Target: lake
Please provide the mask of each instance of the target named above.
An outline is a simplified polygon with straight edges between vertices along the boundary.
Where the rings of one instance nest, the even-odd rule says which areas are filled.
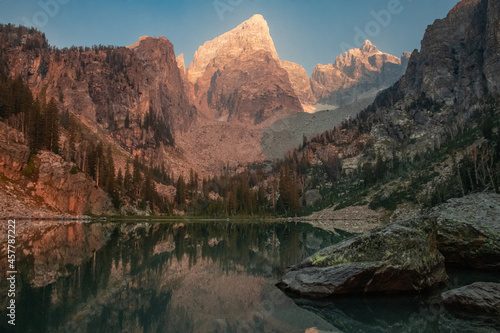
[[[283,294],[275,285],[286,267],[294,264],[320,249],[353,236],[343,231],[329,232],[304,223],[266,223],[259,221],[157,221],[151,220],[98,223],[66,222],[41,222],[37,228],[25,228],[23,234],[17,237],[16,331],[7,325],[6,315],[7,299],[1,302],[1,332],[193,332],[303,332],[313,327],[325,332],[456,332],[457,328],[480,332],[493,332],[487,324],[455,319],[438,306],[433,295],[407,296],[351,297],[325,301],[310,301]],[[500,281],[495,274],[451,270],[449,288],[457,287],[473,281]],[[0,294],[7,296],[8,286],[4,278],[0,284]],[[2,261],[0,269],[6,271],[6,260]]]

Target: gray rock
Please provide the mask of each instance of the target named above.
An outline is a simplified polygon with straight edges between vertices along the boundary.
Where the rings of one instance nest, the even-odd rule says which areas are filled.
[[[321,250],[287,271],[278,285],[284,290],[310,297],[326,297],[339,294],[388,292],[416,292],[429,288],[447,280],[447,276],[444,266],[444,258],[438,251],[436,242],[437,226],[431,221],[421,221],[415,220],[393,223],[383,228],[371,231],[354,238]]]
[[[486,317],[491,318],[500,323],[500,283],[495,283],[477,282],[470,285],[460,288],[448,291],[441,294],[444,306],[451,313],[460,317],[473,318],[484,318]]]
[[[466,267],[500,270],[500,195],[492,193],[481,193],[450,200],[446,203],[430,210],[429,217],[437,221],[438,229],[437,241],[439,251],[445,256],[446,262]]]
[[[316,203],[320,202],[323,198],[321,195],[319,190],[308,190],[303,197],[301,197],[300,201],[306,205],[308,207],[313,207]]]

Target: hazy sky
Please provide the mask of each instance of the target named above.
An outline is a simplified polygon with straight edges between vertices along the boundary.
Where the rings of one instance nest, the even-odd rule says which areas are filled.
[[[166,36],[174,45],[176,54],[184,53],[187,67],[191,61],[196,49],[206,41],[212,39],[233,28],[254,14],[262,14],[267,21],[280,58],[301,64],[311,74],[314,65],[331,63],[348,46],[359,46],[359,41],[367,37],[382,51],[400,56],[403,51],[410,51],[420,47],[420,42],[427,26],[436,19],[444,17],[459,0],[246,0],[143,0],[0,0],[0,22],[35,26],[45,33],[51,45],[62,47],[75,45],[89,46],[96,44],[127,46],[135,43],[140,36]]]

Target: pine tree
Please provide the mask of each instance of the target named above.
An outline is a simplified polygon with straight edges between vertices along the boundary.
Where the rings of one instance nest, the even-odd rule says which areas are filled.
[[[105,191],[110,194],[112,194],[115,190],[115,173],[114,160],[112,154],[111,146],[108,146],[107,149],[106,158],[107,162],[105,166],[106,167],[105,180]]]
[[[268,203],[267,195],[266,190],[263,185],[260,185],[258,189],[257,202],[258,207],[261,214],[264,212],[266,207],[267,207]]]
[[[297,213],[299,209],[300,205],[299,195],[298,182],[296,178],[296,174],[289,169],[288,165],[285,164],[280,170],[280,181],[279,186],[280,196],[278,202],[278,206],[286,215],[290,212]]]
[[[152,174],[150,169],[148,172],[146,172],[144,184],[142,194],[143,192],[143,199],[144,201],[149,203],[151,210],[153,210],[154,203],[155,191],[154,184],[152,180]]]
[[[185,204],[186,196],[186,185],[182,175],[180,175],[177,182],[176,191],[176,202],[179,206],[180,207],[184,205]]]
[[[29,114],[28,119],[29,119],[28,126],[29,124],[28,131],[28,140],[30,149],[32,153],[37,153],[42,147],[42,126],[40,126],[41,110],[41,102],[37,99],[34,104],[32,110]]]
[[[116,179],[116,187],[117,191],[121,194],[123,194],[124,179],[122,170],[123,169],[119,168],[118,173]]]
[[[132,175],[130,171],[130,166],[128,161],[127,160],[125,171],[124,179],[123,183],[124,193],[129,196],[131,196],[133,191],[132,188]]]
[[[142,179],[140,169],[140,164],[138,155],[136,155],[133,162],[133,168],[134,168],[133,172],[132,183],[133,190],[132,197],[137,200],[140,196],[141,185]]]
[[[43,131],[45,136],[45,144],[47,149],[55,153],[59,153],[59,119],[58,108],[56,102],[53,97],[45,107],[44,113],[45,119],[45,130]]]
[[[130,119],[129,110],[127,110],[127,111],[124,123],[124,127],[127,129],[129,128],[130,124]]]

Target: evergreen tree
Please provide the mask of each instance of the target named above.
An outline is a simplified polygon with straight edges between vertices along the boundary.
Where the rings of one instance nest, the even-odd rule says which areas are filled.
[[[116,188],[119,193],[122,194],[124,193],[123,188],[124,184],[124,180],[123,173],[121,168],[119,168],[118,173],[116,179]]]
[[[105,191],[110,194],[112,194],[115,190],[115,173],[114,160],[112,154],[111,146],[108,146],[107,149],[106,158],[107,162],[105,166],[106,167],[105,178]]]
[[[133,162],[133,166],[134,170],[133,169],[132,185],[133,189],[132,196],[134,199],[138,199],[140,196],[141,185],[142,179],[140,169],[140,164],[138,155],[136,155]]]
[[[132,175],[130,171],[130,166],[128,161],[127,160],[125,171],[124,179],[123,183],[124,193],[129,196],[131,196],[133,191],[132,188]]]
[[[180,175],[177,182],[176,191],[176,203],[181,207],[185,204],[186,196],[186,185],[182,175]]]
[[[386,165],[384,159],[381,154],[380,151],[377,155],[376,163],[375,168],[375,180],[377,181],[382,180],[386,173]]]
[[[286,215],[290,212],[297,213],[300,206],[298,183],[296,178],[296,174],[292,172],[286,164],[280,168],[280,181],[279,186],[280,196],[278,202],[278,206]]]
[[[130,125],[130,121],[129,110],[127,110],[127,111],[124,123],[124,127],[127,129],[128,129]]]
[[[149,203],[151,210],[153,210],[154,204],[155,191],[154,184],[152,180],[152,172],[149,170],[150,171],[146,172],[144,184],[142,194],[143,192],[143,199],[144,201]]]
[[[41,117],[41,102],[37,99],[34,104],[32,110],[28,116],[29,120],[28,139],[29,145],[32,153],[37,153],[42,147],[43,142],[42,139],[42,128],[39,121]]]
[[[56,102],[53,97],[49,102],[44,108],[45,128],[42,132],[44,133],[44,137],[45,147],[50,151],[57,153],[59,152],[59,119],[58,108]]]

